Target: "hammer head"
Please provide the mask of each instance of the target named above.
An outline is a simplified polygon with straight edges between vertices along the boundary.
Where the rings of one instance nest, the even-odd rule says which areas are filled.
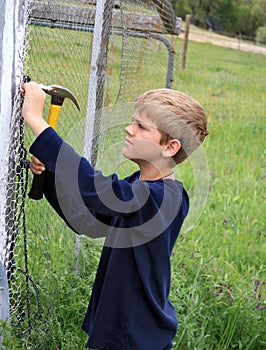
[[[68,89],[62,86],[58,85],[52,85],[48,86],[41,84],[39,84],[43,91],[48,94],[51,95],[52,99],[52,104],[55,104],[61,106],[63,103],[65,98],[69,98],[76,106],[78,109],[79,111],[80,109],[79,105],[73,93]]]

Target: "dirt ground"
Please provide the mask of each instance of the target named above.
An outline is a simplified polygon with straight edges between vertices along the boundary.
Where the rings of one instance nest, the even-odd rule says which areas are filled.
[[[242,51],[257,53],[266,55],[266,46],[258,45],[257,44],[241,40],[237,38],[232,38],[221,35],[211,31],[199,29],[191,25],[189,32],[188,40],[202,42],[206,42],[210,43],[214,45],[223,46],[230,48],[235,49]],[[184,34],[183,32],[179,37],[183,38]]]

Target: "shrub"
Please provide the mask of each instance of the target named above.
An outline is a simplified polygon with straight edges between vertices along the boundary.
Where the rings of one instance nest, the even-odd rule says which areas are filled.
[[[256,42],[264,44],[266,44],[266,26],[262,27],[259,27],[256,34]]]

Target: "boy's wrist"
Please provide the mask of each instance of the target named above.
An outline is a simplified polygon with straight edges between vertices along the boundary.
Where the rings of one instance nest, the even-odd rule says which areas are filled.
[[[32,117],[33,118],[25,118],[26,122],[35,135],[35,136],[39,136],[43,131],[49,127],[48,123],[43,119],[42,118],[40,119]]]

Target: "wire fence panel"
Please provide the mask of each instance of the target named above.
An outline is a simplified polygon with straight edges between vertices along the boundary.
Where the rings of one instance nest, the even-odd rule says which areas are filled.
[[[44,199],[37,201],[31,200],[27,195],[33,177],[29,170],[30,155],[27,151],[33,140],[33,135],[23,123],[21,116],[21,99],[19,95],[13,106],[9,152],[9,168],[5,215],[6,237],[4,255],[4,262],[9,285],[10,320],[21,349],[80,349],[85,340],[80,327],[89,297],[102,245],[85,238],[75,255],[76,237],[53,211]],[[97,92],[94,111],[98,125],[94,130],[93,138],[97,139],[97,146],[89,157],[95,156],[95,165],[106,173],[118,172],[120,176],[125,176],[132,165],[122,159],[116,160],[124,138],[124,126],[131,120],[131,104],[137,95],[147,90],[162,87],[170,87],[175,74],[174,67],[176,45],[175,38],[179,33],[181,24],[179,19],[174,16],[170,1],[121,1],[112,1],[112,7],[105,8],[103,26],[111,25],[103,39],[107,59],[95,64],[101,64],[100,77],[103,81]],[[86,121],[91,101],[89,95],[92,74],[93,40],[95,33],[95,21],[96,7],[94,1],[76,0],[35,1],[27,0],[24,9],[26,17],[25,55],[21,58],[23,62],[23,72],[19,78],[21,83],[24,76],[29,76],[31,80],[47,85],[56,84],[70,89],[79,102],[80,112],[68,98],[64,101],[57,126],[58,133],[80,153],[84,153],[84,145],[92,141],[86,139]],[[51,97],[47,96],[44,112],[47,116]]]

